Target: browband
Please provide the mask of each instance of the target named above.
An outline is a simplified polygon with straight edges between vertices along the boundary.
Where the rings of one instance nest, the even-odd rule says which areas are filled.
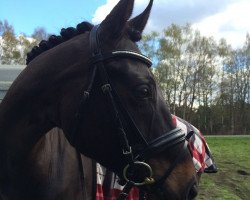
[[[98,64],[96,63],[101,62],[118,57],[120,58],[122,57],[126,58],[130,58],[134,59],[139,60],[145,64],[150,68],[152,65],[152,63],[150,59],[144,55],[138,53],[133,51],[123,50],[117,50],[119,51],[114,51],[101,54],[97,54],[93,56],[92,55],[91,62],[93,64]]]

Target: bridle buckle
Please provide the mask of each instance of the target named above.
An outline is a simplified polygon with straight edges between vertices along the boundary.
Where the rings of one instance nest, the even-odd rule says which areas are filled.
[[[109,84],[103,84],[105,85],[101,86],[101,88],[104,94],[105,94],[111,91],[111,85]]]
[[[132,150],[131,146],[129,146],[129,150],[128,151],[123,149],[122,152],[123,150],[123,155],[125,155],[132,154]]]
[[[132,182],[134,186],[140,186],[152,184],[155,182],[154,178],[152,177],[153,175],[152,169],[147,163],[139,161],[136,161],[132,164],[134,165],[128,165],[124,168],[123,173],[123,178],[128,182]],[[134,173],[134,169],[136,168],[144,168],[145,174],[146,174],[145,177],[141,178],[141,181],[135,180],[133,180],[135,174]]]

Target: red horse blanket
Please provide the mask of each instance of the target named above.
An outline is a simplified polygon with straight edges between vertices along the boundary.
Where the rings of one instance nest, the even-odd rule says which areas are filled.
[[[172,115],[173,122],[186,133],[186,137],[190,151],[192,154],[193,162],[197,173],[213,173],[217,171],[217,168],[205,139],[199,130],[195,127],[189,123],[182,119],[174,115]],[[104,167],[97,163],[97,179],[96,196],[96,200],[115,200],[123,188],[123,186],[119,185],[118,181],[118,177],[113,173],[105,169]],[[126,200],[139,200],[139,192],[137,188],[133,188],[129,194]],[[111,186],[110,191],[106,192],[103,186],[106,177],[109,176],[108,180],[111,180]]]

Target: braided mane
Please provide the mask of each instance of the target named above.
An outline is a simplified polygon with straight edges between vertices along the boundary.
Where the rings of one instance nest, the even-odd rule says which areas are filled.
[[[94,27],[93,26],[91,23],[87,22],[82,22],[77,25],[76,28],[72,27],[64,28],[62,28],[60,32],[60,36],[52,35],[50,36],[48,40],[43,40],[37,45],[39,46],[34,46],[30,52],[28,53],[27,54],[26,63],[27,65],[36,57],[42,53],[58,45],[59,44],[64,42],[72,38],[77,35],[85,33],[87,31],[92,31],[90,30]],[[141,38],[141,32],[129,27],[127,33],[131,40],[135,42],[139,41]]]
[[[59,36],[53,35],[50,36],[48,40],[43,40],[37,45],[39,46],[34,46],[30,52],[28,53],[27,54],[26,63],[27,65],[36,57],[42,53],[72,38],[77,35],[85,33],[86,31],[90,31],[93,27],[93,26],[91,23],[87,22],[82,22],[75,27],[77,28],[72,27],[64,28],[61,29],[60,34]]]

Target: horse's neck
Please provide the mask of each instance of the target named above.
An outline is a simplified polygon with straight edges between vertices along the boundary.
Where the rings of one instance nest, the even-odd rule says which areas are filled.
[[[21,107],[14,109],[12,108],[0,110],[0,143],[3,151],[0,153],[8,153],[8,157],[11,158],[13,152],[13,157],[18,155],[21,157],[27,154],[29,151],[42,135],[48,131],[52,126],[46,121],[38,121],[43,119],[38,116],[43,116],[42,111],[37,111],[37,115],[32,111],[19,105]],[[27,110],[24,112],[22,111],[25,109]],[[32,106],[32,104],[29,105]]]
[[[79,160],[78,154],[74,148],[69,144],[61,130],[57,128],[54,128],[45,135],[35,146],[32,151],[30,155],[30,161],[33,165],[32,169],[29,173],[35,174],[36,176],[32,175],[34,184],[39,185],[39,191],[44,191],[42,192],[47,195],[45,199],[56,199],[69,200],[73,199],[78,200],[92,200],[92,174],[93,172],[91,159],[81,155],[81,160]],[[85,195],[82,186],[83,182],[86,189],[87,199],[84,199]],[[80,173],[84,171],[84,180]],[[82,168],[80,168],[82,163]]]
[[[6,96],[0,105],[0,176],[0,184],[3,184],[7,186],[6,182],[10,183],[15,180],[15,176],[19,173],[22,168],[22,163],[27,157],[32,148],[35,144],[41,137],[45,133],[52,128],[52,126],[46,117],[47,111],[48,109],[44,106],[42,106],[41,100],[39,101],[40,96],[39,94],[39,90],[33,89],[35,87],[30,84],[35,83],[32,79],[27,81],[26,76],[22,75],[13,84]],[[26,90],[30,90],[30,92]]]

